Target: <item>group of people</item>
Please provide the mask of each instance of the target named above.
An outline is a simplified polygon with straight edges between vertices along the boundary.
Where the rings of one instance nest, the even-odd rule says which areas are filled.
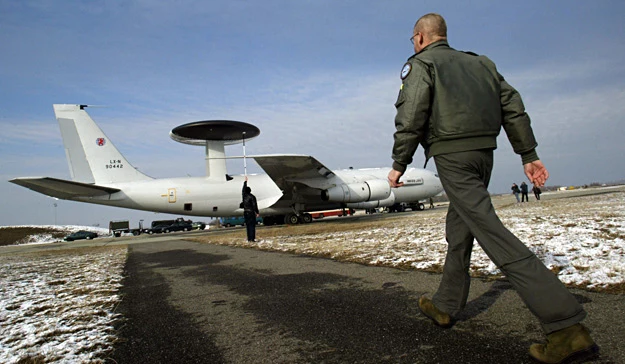
[[[512,192],[516,198],[517,203],[524,202],[529,202],[528,193],[528,186],[525,182],[521,182],[520,188],[516,183],[513,183],[511,188]],[[532,189],[536,200],[540,200],[540,196],[542,192],[540,188],[535,184]],[[519,195],[522,195],[520,200]]]
[[[400,73],[402,85],[395,105],[396,110],[392,168],[387,177],[392,188],[402,188],[400,180],[420,144],[425,148],[426,162],[432,157],[449,200],[446,222],[446,237],[448,248],[440,284],[432,299],[422,295],[418,301],[419,311],[441,328],[451,328],[467,303],[471,279],[469,271],[474,239],[503,273],[530,311],[538,318],[548,342],[532,344],[528,354],[539,363],[558,363],[593,356],[599,349],[582,323],[587,314],[579,302],[531,250],[503,225],[496,213],[487,190],[493,166],[493,153],[497,146],[496,139],[503,127],[515,153],[520,155],[525,175],[534,186],[533,191],[538,201],[549,173],[536,152],[537,143],[520,95],[503,77],[489,58],[451,48],[447,40],[447,27],[442,15],[431,13],[423,16],[414,24],[411,40],[415,53],[404,65]],[[255,199],[251,193],[246,180],[243,189],[243,201],[249,241],[254,241],[255,217],[259,214]],[[528,186],[524,181],[520,187],[513,183],[512,190],[519,202],[528,200]]]

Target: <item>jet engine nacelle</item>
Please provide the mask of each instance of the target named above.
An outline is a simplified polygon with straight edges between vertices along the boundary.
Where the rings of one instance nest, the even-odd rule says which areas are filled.
[[[390,197],[384,200],[369,201],[365,202],[355,203],[347,203],[345,207],[356,209],[366,209],[392,206],[395,202],[395,198],[394,194],[391,194]]]
[[[321,196],[322,200],[336,202],[345,202],[354,203],[370,201],[385,200],[391,195],[391,189],[388,181],[379,179],[381,180],[373,180],[360,183],[345,184],[333,187],[326,190],[322,191]]]

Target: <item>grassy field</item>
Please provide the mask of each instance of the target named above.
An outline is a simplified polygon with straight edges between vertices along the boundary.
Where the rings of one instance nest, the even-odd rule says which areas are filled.
[[[493,199],[502,222],[516,235],[568,286],[604,292],[625,293],[625,192],[614,192],[569,198],[556,198],[517,204],[512,196],[500,196]],[[406,269],[413,269],[441,273],[447,246],[444,236],[446,206],[440,206],[436,209],[383,216],[367,215],[348,218],[334,218],[305,225],[266,227],[257,230],[257,242],[247,242],[245,228],[225,229],[218,234],[209,234],[192,240],[200,242],[323,257],[349,262]],[[472,257],[471,276],[498,279],[502,274],[481,249],[476,243]]]
[[[19,244],[28,243],[30,238],[34,236],[48,235],[53,239],[63,240],[61,239],[69,233],[64,229],[60,229],[48,227],[4,227],[0,229],[0,246]]]

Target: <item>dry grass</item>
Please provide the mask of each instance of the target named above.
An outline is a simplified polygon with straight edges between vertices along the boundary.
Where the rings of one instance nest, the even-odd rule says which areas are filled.
[[[4,227],[0,229],[0,246],[11,245],[18,244],[25,241],[29,236],[36,235],[42,235],[47,234],[51,236],[60,240],[67,235],[67,231],[62,231],[50,228],[36,227]]]

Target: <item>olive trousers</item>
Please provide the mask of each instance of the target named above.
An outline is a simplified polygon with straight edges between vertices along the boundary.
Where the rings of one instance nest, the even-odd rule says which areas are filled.
[[[546,334],[568,327],[581,321],[586,317],[586,312],[558,278],[513,234],[502,224],[493,207],[487,190],[493,166],[493,150],[478,150],[434,156],[434,158],[440,179],[450,202],[446,219],[446,238],[448,245],[442,280],[432,300],[436,307],[452,316],[457,315],[466,305],[470,284],[469,268],[474,239],[478,242],[488,256],[505,275],[526,305],[539,320]]]

